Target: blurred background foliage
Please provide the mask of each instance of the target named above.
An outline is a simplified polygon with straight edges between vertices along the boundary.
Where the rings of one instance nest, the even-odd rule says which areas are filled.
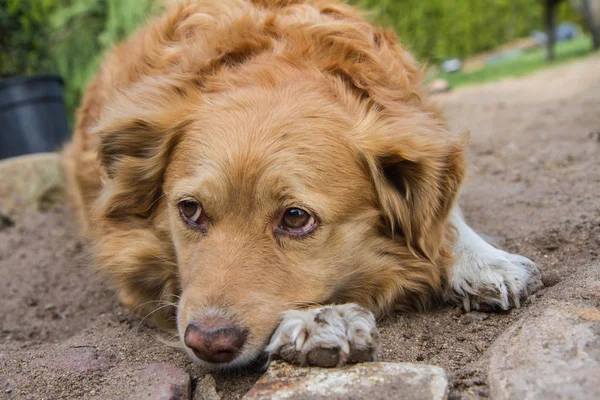
[[[65,102],[71,115],[78,104],[83,90],[99,66],[104,52],[114,43],[124,39],[150,15],[159,11],[164,0],[0,0],[0,77],[21,74],[29,74],[43,72],[51,72],[60,74],[66,81]]]
[[[403,43],[416,53],[419,59],[437,62],[449,58],[463,58],[492,49],[517,38],[528,36],[534,29],[545,30],[544,25],[541,0],[355,0],[350,2],[360,5],[364,9],[373,11],[375,20],[386,26],[394,28]],[[558,20],[578,21],[578,18],[567,2],[562,2],[560,8]]]
[[[63,76],[68,85],[65,91],[65,103],[70,111],[77,107],[81,95],[87,84],[101,63],[103,54],[112,44],[123,40],[152,14],[160,10],[163,0],[53,0],[56,5],[52,13],[47,16],[51,32],[51,56],[56,72]],[[34,2],[38,0],[20,0]]]
[[[165,0],[0,0],[0,76],[46,72],[57,72],[66,80],[65,100],[70,113],[74,110],[86,85],[98,67],[103,54],[112,44],[125,38],[141,23],[154,13],[158,12]],[[465,58],[479,52],[489,50],[518,37],[528,36],[533,29],[544,30],[541,0],[347,0],[371,12],[369,18],[396,30],[402,42],[416,53],[421,60],[432,64],[451,57]],[[579,21],[566,1],[562,3],[558,20]]]
[[[41,71],[47,71],[53,69],[53,62],[49,54],[49,32],[47,24],[47,20],[54,8],[54,0],[25,1],[21,0],[0,0],[0,77],[22,74],[29,74]]]

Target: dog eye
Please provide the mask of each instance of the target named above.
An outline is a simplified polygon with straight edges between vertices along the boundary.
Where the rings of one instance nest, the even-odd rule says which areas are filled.
[[[295,235],[305,235],[311,232],[316,228],[317,224],[315,219],[309,212],[299,208],[289,208],[282,215],[279,227],[284,233]]]
[[[202,220],[204,216],[201,205],[198,202],[190,200],[184,200],[179,203],[179,211],[182,218],[188,225],[195,226],[199,225]]]

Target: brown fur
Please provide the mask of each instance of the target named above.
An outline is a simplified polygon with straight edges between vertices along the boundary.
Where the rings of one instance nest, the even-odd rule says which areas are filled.
[[[97,266],[115,281],[124,304],[144,315],[157,310],[158,301],[180,296],[178,319],[190,322],[210,306],[223,310],[237,323],[249,329],[248,347],[265,346],[283,311],[303,304],[356,302],[379,314],[397,305],[421,308],[440,293],[451,264],[452,228],[447,220],[464,174],[463,150],[466,138],[448,132],[444,121],[422,94],[420,70],[412,56],[399,45],[393,33],[371,26],[351,7],[328,0],[226,0],[218,2],[198,0],[175,5],[108,55],[98,75],[89,87],[79,111],[74,139],[64,152],[72,198],[94,247]],[[317,214],[321,224],[315,233],[300,240],[273,235],[273,217],[285,206],[301,205]],[[177,213],[177,202],[187,196],[201,201],[211,223],[206,235],[188,229]],[[167,307],[151,314],[155,323],[173,327],[175,308]]]

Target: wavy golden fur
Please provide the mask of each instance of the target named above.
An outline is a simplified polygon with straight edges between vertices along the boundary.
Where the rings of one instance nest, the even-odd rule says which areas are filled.
[[[441,292],[451,266],[453,230],[448,218],[464,174],[465,135],[450,134],[442,117],[423,95],[420,67],[391,32],[379,29],[364,20],[354,8],[331,0],[201,0],[176,3],[108,55],[83,98],[72,143],[64,150],[71,197],[94,248],[94,263],[112,278],[125,305],[144,315],[157,310],[157,301],[182,296],[177,308],[169,306],[151,314],[155,323],[174,327],[174,314],[189,320],[208,308],[220,308],[249,331],[248,347],[264,347],[282,312],[302,304],[355,302],[379,314],[396,306],[423,308]],[[274,236],[271,219],[279,210],[291,205],[301,205],[319,217],[319,227],[312,235],[299,239]],[[211,221],[207,233],[199,234],[184,226],[177,211],[178,200],[189,197],[199,200]]]

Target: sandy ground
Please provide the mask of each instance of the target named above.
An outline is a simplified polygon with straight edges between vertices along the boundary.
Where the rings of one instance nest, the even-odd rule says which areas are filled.
[[[448,117],[453,131],[471,131],[470,172],[461,203],[467,218],[473,226],[499,246],[535,259],[543,269],[548,287],[537,293],[522,309],[504,313],[463,313],[451,307],[440,308],[424,314],[398,314],[380,322],[383,343],[380,355],[381,360],[436,364],[445,368],[451,380],[451,399],[488,397],[489,391],[486,376],[486,350],[500,334],[523,315],[543,306],[545,298],[558,298],[578,286],[578,271],[599,267],[600,246],[600,57],[596,55],[580,62],[546,70],[529,77],[465,89],[436,97]],[[30,215],[25,221],[14,226],[0,219],[0,398],[133,398],[131,391],[140,387],[136,367],[149,363],[169,363],[188,370],[194,383],[208,372],[191,364],[180,350],[167,346],[157,338],[166,336],[119,306],[110,287],[86,268],[86,245],[77,238],[71,216],[65,208],[55,207],[47,211]],[[218,392],[226,399],[241,397],[259,376],[258,372],[242,374],[215,374]]]

